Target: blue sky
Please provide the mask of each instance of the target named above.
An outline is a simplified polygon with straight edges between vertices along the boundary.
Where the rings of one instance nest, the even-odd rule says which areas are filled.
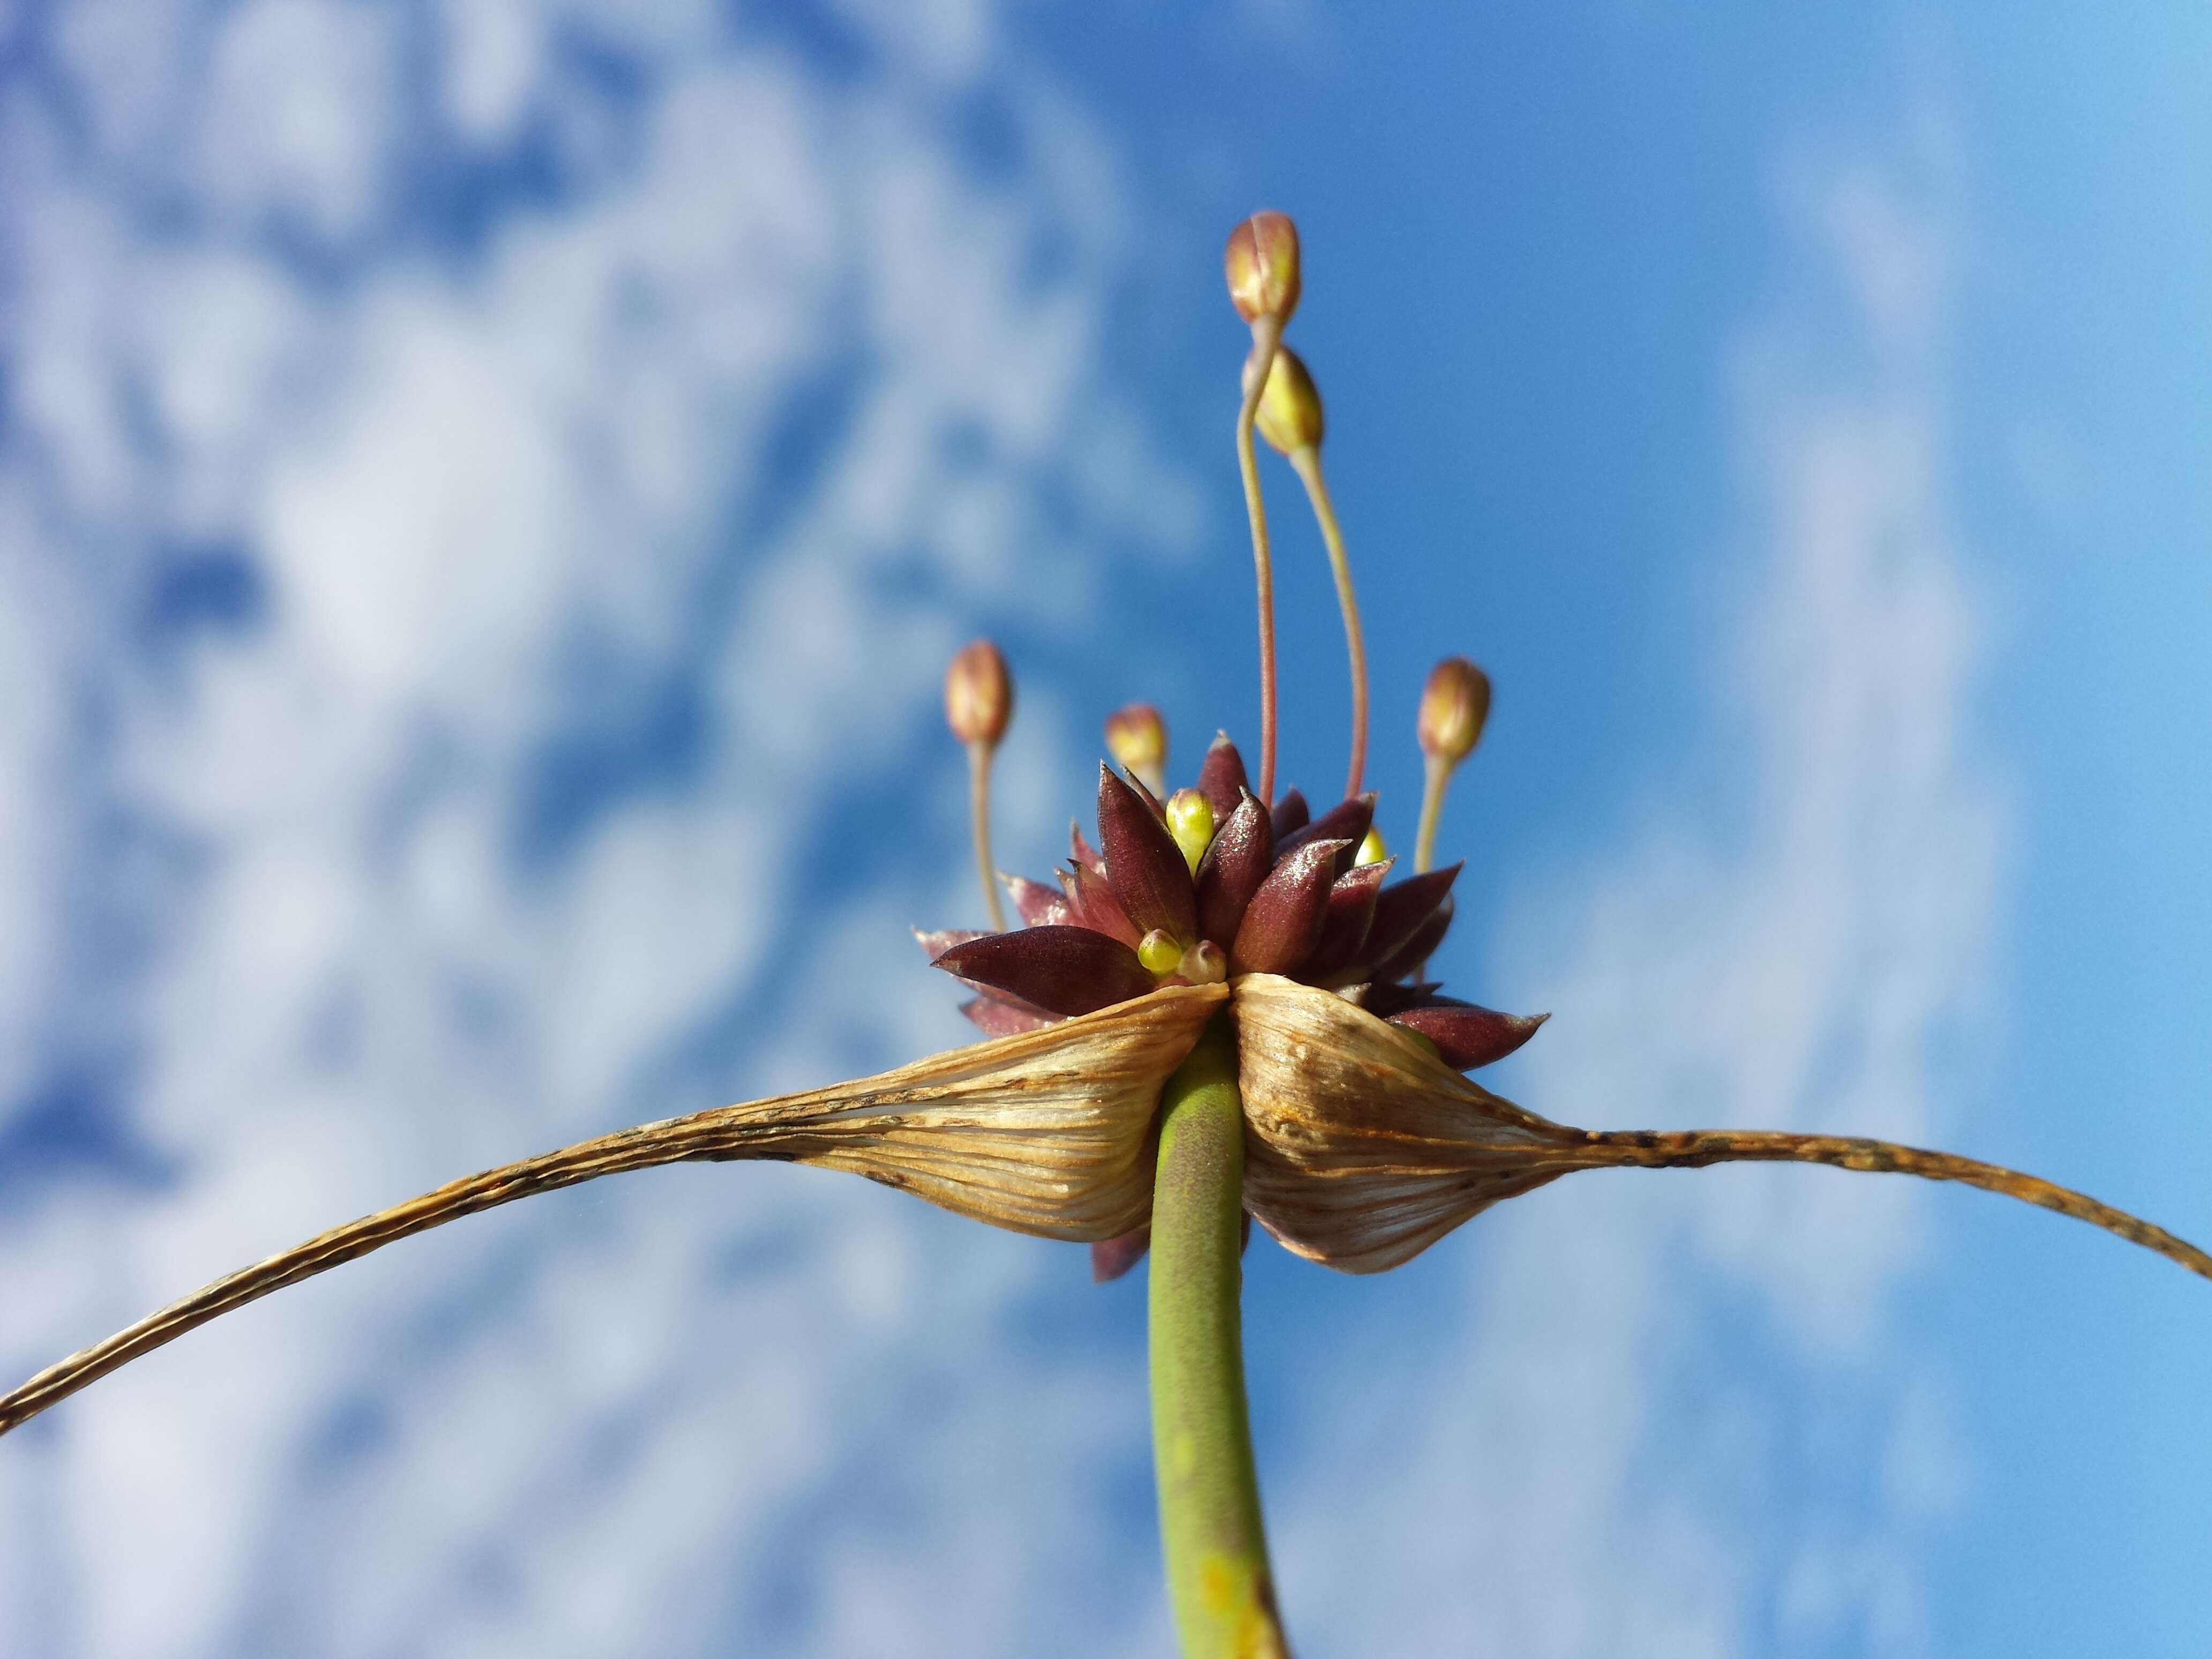
[[[1328,402],[1328,461],[1366,604],[1386,829],[1410,835],[1419,678],[1450,651],[1491,669],[1497,714],[1443,830],[1469,866],[1442,971],[1466,995],[1554,1018],[1492,1085],[1549,1115],[1594,1126],[1794,1125],[1897,1135],[2037,1170],[2204,1239],[2212,1188],[2212,373],[2210,22],[2186,8],[1584,9],[909,5],[83,3],[0,8],[0,1366],[21,1376],[209,1277],[448,1176],[619,1124],[883,1067],[966,1037],[905,927],[975,921],[959,762],[936,709],[945,657],[979,631],[1006,644],[1022,692],[1001,774],[1000,857],[1041,872],[1085,801],[1103,714],[1139,695],[1167,709],[1181,762],[1255,721],[1249,562],[1226,434],[1242,335],[1218,287],[1221,238],[1259,205],[1298,216],[1310,275],[1294,335]],[[0,1653],[50,1655],[1164,1652],[1146,1430],[1140,1279],[1093,1291],[1078,1249],[990,1233],[862,1183],[793,1168],[725,1168],[625,1177],[465,1223],[259,1304],[109,1380],[0,1445]],[[2212,1620],[2205,1285],[2085,1229],[1974,1194],[1806,1170],[1581,1176],[1487,1214],[1391,1276],[1348,1280],[1255,1244],[1247,1304],[1256,1431],[1285,1611],[1302,1653],[2195,1653]],[[1346,735],[1340,639],[1316,541],[1279,466],[1285,776],[1334,783]]]

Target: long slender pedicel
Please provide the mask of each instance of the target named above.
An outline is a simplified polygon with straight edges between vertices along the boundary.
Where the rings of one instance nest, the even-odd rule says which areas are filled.
[[[994,750],[991,745],[973,742],[967,746],[970,779],[970,808],[974,847],[979,880],[983,889],[992,929],[1001,932],[1006,928],[1006,915],[997,886],[990,838],[990,773]]]
[[[1271,799],[1276,748],[1276,678],[1272,570],[1266,515],[1258,474],[1255,441],[1255,417],[1267,370],[1279,341],[1280,319],[1268,317],[1254,325],[1254,343],[1243,372],[1244,389],[1237,421],[1236,443],[1255,561],[1261,681],[1261,712],[1258,796]]]
[[[1224,276],[1233,306],[1252,330],[1252,348],[1244,368],[1237,432],[1237,447],[1254,549],[1260,638],[1261,716],[1258,798],[1272,801],[1275,753],[1276,686],[1272,574],[1264,507],[1259,482],[1253,434],[1257,410],[1284,329],[1296,307],[1303,288],[1298,238],[1292,220],[1279,212],[1264,211],[1253,216],[1233,230],[1224,251]]]
[[[966,748],[969,764],[971,826],[979,878],[994,931],[1003,932],[1007,926],[991,852],[989,818],[991,766],[996,748],[1011,722],[1014,690],[1003,659],[995,646],[985,639],[971,642],[955,655],[946,674],[945,697],[948,726]]]
[[[1419,817],[1413,866],[1416,873],[1427,873],[1433,866],[1434,843],[1445,788],[1452,769],[1431,757],[1425,759],[1424,789]]]
[[[1324,408],[1309,371],[1296,353],[1285,346],[1276,353],[1255,417],[1260,434],[1290,461],[1304,487],[1324,541],[1345,629],[1351,682],[1352,716],[1351,751],[1345,795],[1359,793],[1368,736],[1368,679],[1360,617],[1340,528],[1324,477],[1319,453],[1325,434]]]
[[[1346,788],[1347,796],[1358,793],[1363,780],[1369,723],[1369,688],[1361,620],[1341,532],[1323,477],[1318,449],[1310,447],[1294,452],[1288,459],[1304,485],[1323,537],[1338,596],[1346,639],[1352,695],[1352,744]]]

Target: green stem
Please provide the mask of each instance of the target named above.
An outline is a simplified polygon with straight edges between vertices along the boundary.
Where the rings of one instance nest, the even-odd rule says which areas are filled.
[[[1240,1314],[1243,1127],[1233,1030],[1225,1009],[1165,1087],[1152,1228],[1149,1322],[1155,1449],[1163,1547],[1182,1659],[1281,1659],[1288,1654],[1274,1603],[1251,1448],[1243,1367]]]

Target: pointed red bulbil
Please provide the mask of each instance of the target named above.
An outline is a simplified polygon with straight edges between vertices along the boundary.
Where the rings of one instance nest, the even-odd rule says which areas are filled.
[[[1142,935],[1158,928],[1184,945],[1198,942],[1197,912],[1189,866],[1159,816],[1133,788],[1102,763],[1098,792],[1098,819],[1108,882],[1122,912]]]
[[[1325,985],[1361,959],[1382,885],[1395,860],[1386,860],[1376,864],[1356,867],[1336,878],[1329,890],[1324,922],[1314,951],[1299,969],[1299,977],[1307,982]]]
[[[1274,864],[1272,830],[1267,812],[1249,793],[1240,789],[1240,800],[1218,829],[1198,866],[1195,881],[1200,938],[1216,942],[1233,941],[1250,902]]]
[[[1313,841],[1326,839],[1348,841],[1355,851],[1371,827],[1376,796],[1370,793],[1346,799],[1303,827],[1289,834],[1278,833],[1277,856],[1281,857]],[[1349,860],[1336,873],[1342,874],[1349,866]]]
[[[1002,992],[1049,1013],[1067,1017],[1087,1013],[1150,993],[1156,984],[1130,946],[1082,927],[1041,926],[1007,933],[988,935],[951,947],[933,964],[988,991]]]
[[[1546,1014],[1529,1017],[1514,1016],[1450,999],[1437,998],[1420,1005],[1384,1016],[1389,1022],[1414,1031],[1433,1042],[1446,1065],[1462,1072],[1484,1066],[1509,1055],[1526,1042],[1549,1016]]]
[[[1106,1283],[1122,1277],[1140,1262],[1148,1252],[1151,1232],[1150,1223],[1115,1238],[1090,1245],[1093,1284]]]
[[[1212,806],[1217,823],[1225,823],[1233,814],[1249,785],[1241,755],[1225,732],[1219,732],[1210,746],[1200,771],[1196,786]]]
[[[1279,860],[1249,905],[1229,955],[1231,975],[1254,972],[1291,975],[1311,953],[1325,921],[1335,860],[1349,844],[1337,840],[1310,842]]]
[[[1164,821],[1165,813],[1164,803],[1133,770],[1126,774],[1123,780],[1133,793],[1150,811],[1154,818]],[[1102,843],[1106,831],[1103,817],[1100,823]],[[1101,769],[1107,769],[1103,762]]]
[[[1447,935],[1454,913],[1453,902],[1448,896],[1441,901],[1390,956],[1375,963],[1370,977],[1376,982],[1389,982],[1414,972],[1434,953]]]
[[[1371,967],[1379,968],[1383,962],[1395,958],[1418,930],[1429,921],[1446,900],[1462,865],[1455,864],[1418,875],[1383,890],[1378,896],[1376,912],[1363,956]],[[1366,976],[1383,981],[1396,976],[1376,972]]]
[[[1279,844],[1308,824],[1311,812],[1302,793],[1292,787],[1275,802],[1271,811],[1272,828],[1275,841]]]
[[[1104,877],[1079,864],[1057,875],[1065,893],[1068,923],[1104,933],[1134,949],[1142,939],[1142,933],[1135,927],[1121,909]]]

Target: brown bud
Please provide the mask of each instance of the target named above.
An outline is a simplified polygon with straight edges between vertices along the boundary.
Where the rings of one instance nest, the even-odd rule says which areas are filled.
[[[1491,703],[1491,684],[1482,670],[1464,657],[1449,657],[1437,664],[1427,679],[1419,707],[1417,730],[1424,754],[1448,767],[1457,766],[1475,749],[1482,733]]]
[[[1231,235],[1224,254],[1224,270],[1231,296],[1240,315],[1249,324],[1270,315],[1286,324],[1300,297],[1300,267],[1297,228],[1285,214],[1263,210],[1240,224]]]
[[[1256,410],[1256,425],[1263,438],[1279,453],[1288,456],[1302,449],[1320,447],[1324,434],[1323,409],[1317,390],[1303,362],[1287,347],[1279,347]]]
[[[1014,690],[1004,660],[997,647],[987,640],[977,640],[963,647],[954,657],[947,672],[945,687],[945,713],[952,733],[963,744],[996,747],[1011,723]]]
[[[1115,712],[1105,722],[1104,738],[1109,754],[1118,764],[1138,776],[1156,796],[1162,792],[1168,745],[1166,729],[1159,710],[1148,703],[1131,703]]]

